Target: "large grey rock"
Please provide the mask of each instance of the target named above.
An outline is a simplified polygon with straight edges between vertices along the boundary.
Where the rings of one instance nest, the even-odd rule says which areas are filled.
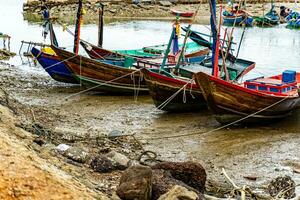
[[[131,160],[124,155],[120,153],[113,151],[112,151],[105,155],[109,158],[112,159],[115,163],[117,168],[121,170],[123,170],[127,168],[128,166],[129,161]]]
[[[143,166],[139,165],[141,166],[133,166],[127,169],[123,174],[120,180],[120,183],[117,189],[117,193],[120,198],[124,200],[149,200],[151,199],[152,191],[152,171],[150,167]]]
[[[160,197],[158,200],[199,200],[199,198],[197,194],[195,192],[191,191],[190,191],[186,188],[181,186],[175,185],[172,189]]]

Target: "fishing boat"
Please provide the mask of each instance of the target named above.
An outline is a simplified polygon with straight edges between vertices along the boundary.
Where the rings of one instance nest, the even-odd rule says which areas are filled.
[[[192,111],[197,111],[205,109],[207,105],[200,88],[193,79],[194,74],[201,71],[211,75],[212,69],[211,62],[211,58],[208,58],[200,64],[192,64],[181,65],[177,70],[176,76],[173,72],[176,70],[175,66],[169,66],[162,69],[154,68],[143,69],[141,70],[143,74],[151,96],[156,107],[162,110],[167,111],[175,112]],[[243,76],[255,67],[255,63],[247,60],[231,58],[226,60],[226,65],[228,65],[229,75],[229,80],[236,80]],[[220,57],[219,61],[219,65],[222,66],[224,61]]]
[[[55,53],[52,49],[48,48],[44,48],[43,50],[40,50],[34,47],[31,50],[32,55],[36,58],[38,62],[44,69],[54,80],[65,83],[69,83],[78,84],[78,82],[74,77],[72,73],[62,61],[57,57]]]
[[[291,12],[285,19],[287,23],[287,26],[286,27],[290,29],[300,29],[300,13],[296,12]]]
[[[216,77],[200,72],[195,75],[197,84],[201,89],[209,107],[213,112],[217,120],[221,123],[230,123],[245,117],[248,118],[239,123],[252,122],[269,122],[269,121],[283,118],[289,115],[294,110],[300,106],[299,88],[300,80],[300,73],[288,71],[284,71],[282,75],[279,75],[265,78],[261,77],[245,81],[246,82],[240,84],[238,83],[226,81],[218,77]],[[293,77],[291,79],[286,77]]]
[[[212,73],[212,58],[208,56],[200,63],[179,63],[174,66],[164,66],[164,61],[159,68],[141,69],[143,74],[151,96],[156,107],[161,110],[174,112],[193,111],[198,111],[206,108],[206,102],[203,96],[202,92],[193,79],[194,74],[200,71],[210,74]],[[238,79],[244,74],[245,74],[255,67],[255,63],[249,61],[238,59],[230,54],[229,53],[224,61],[221,57],[218,64],[223,65],[225,61],[229,71],[228,75],[230,80]],[[190,26],[186,29],[186,36],[192,36],[195,40],[208,47],[211,48],[211,44],[195,32],[190,30]],[[176,31],[174,28],[168,44],[167,53],[169,52],[173,41],[174,43],[174,35],[176,35]]]
[[[209,107],[213,112],[216,119],[221,123],[236,123],[259,122],[269,122],[277,119],[281,119],[289,115],[294,110],[300,107],[300,94],[299,90],[300,84],[300,74],[295,71],[286,70],[282,74],[265,78],[266,77],[259,77],[240,83],[234,80],[232,81],[219,75],[219,65],[214,61],[212,75],[201,72],[195,74],[196,83],[200,87]],[[213,46],[216,47],[212,57],[216,59],[219,51],[220,38],[219,40],[220,28],[217,32],[216,27],[212,26],[213,37],[214,35]],[[211,0],[212,4],[216,2]],[[226,73],[226,68],[223,69]]]
[[[280,16],[278,14],[275,9],[275,6],[272,1],[272,5],[271,8],[264,16],[258,17],[254,17],[255,23],[259,26],[271,26],[278,25],[280,20]]]
[[[100,91],[102,92],[118,94],[135,94],[137,91],[141,93],[148,93],[148,89],[142,76],[138,69],[142,65],[144,66],[149,65],[150,68],[152,66],[149,63],[140,61],[138,65],[134,65],[137,61],[127,56],[125,61],[103,60],[98,60],[92,59],[79,55],[73,53],[56,47],[54,46],[50,46],[55,52],[58,56],[66,65],[72,72],[75,77],[82,85],[86,86],[91,89]]]
[[[238,9],[238,7],[236,8],[231,8],[230,10],[226,10],[222,13],[223,19],[223,23],[224,25],[233,26],[233,25],[237,26],[241,26],[243,25],[248,26],[252,26],[253,24],[253,19],[249,14],[249,13],[244,10]]]
[[[159,59],[163,59],[164,53],[167,47],[167,44],[159,45],[144,47],[141,49],[129,50],[125,50],[109,51],[100,47],[94,45],[84,41],[81,41],[80,43],[90,57],[94,59],[100,59],[104,57],[108,58],[112,58],[118,55],[118,57],[126,56],[130,56],[135,58],[152,59],[159,61]],[[204,59],[204,55],[206,55],[209,53],[209,49],[194,42],[191,42],[186,45],[185,58],[186,58],[188,62],[199,62]],[[182,43],[179,47],[180,48],[182,47]],[[115,53],[114,55],[112,54]]]
[[[181,11],[173,9],[171,9],[171,13],[176,16],[181,17],[193,17],[194,16],[195,12],[187,11]]]

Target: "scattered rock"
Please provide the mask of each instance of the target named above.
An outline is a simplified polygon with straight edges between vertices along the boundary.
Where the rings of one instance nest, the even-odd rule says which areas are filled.
[[[126,200],[149,200],[151,199],[152,191],[152,171],[150,167],[143,166],[139,165],[140,166],[133,166],[127,169],[123,174],[121,178],[119,186],[117,189],[117,193],[120,198]]]
[[[119,137],[123,135],[123,132],[118,130],[114,130],[112,131],[108,134],[108,138],[112,138]]]
[[[141,4],[137,4],[137,6],[143,9],[149,10],[153,7],[152,6]]]
[[[293,198],[296,196],[295,191],[296,184],[295,183],[290,176],[285,176],[281,177],[277,177],[276,179],[272,180],[268,186],[268,190],[269,194],[273,197],[277,197],[287,199]]]
[[[73,160],[74,161],[81,163],[85,163],[87,161],[88,157],[88,153],[86,152],[82,149],[78,147],[71,147],[69,148],[62,154],[68,158]]]
[[[40,146],[44,145],[46,142],[44,139],[40,138],[36,138],[32,141],[35,143],[39,145]]]
[[[116,165],[113,160],[112,160],[104,155],[99,155],[92,160],[90,165],[92,169],[96,172],[107,173],[115,170],[116,169],[115,166]]]
[[[244,178],[252,181],[256,181],[257,179],[257,177],[255,176],[244,176]]]
[[[159,1],[159,4],[162,6],[168,7],[172,6],[172,3],[168,1]]]
[[[196,190],[197,189],[192,188],[186,184],[179,180],[177,180],[173,177],[169,171],[157,169],[154,169],[153,171],[153,175],[152,194],[152,199],[157,200],[155,199],[159,199],[160,196],[166,193],[172,189],[175,185],[179,185],[183,187],[187,188],[191,191],[193,191],[198,194],[199,198],[203,200],[201,193]]]
[[[121,170],[123,170],[127,168],[128,166],[128,162],[129,164],[130,159],[129,159],[124,155],[114,151],[113,151],[109,152],[109,153],[105,155],[116,163],[116,167]]]
[[[160,163],[152,167],[152,169],[159,169],[168,170],[174,178],[181,181],[191,187],[194,188],[200,192],[203,193],[205,189],[206,175],[205,169],[203,168],[201,164],[194,162],[188,161],[190,162],[166,162]]]
[[[70,146],[66,144],[59,144],[55,149],[60,153],[62,154],[67,150],[71,147]]]
[[[195,192],[191,191],[190,191],[186,188],[181,186],[175,185],[170,191],[160,197],[158,200],[198,200],[199,198],[197,194]]]
[[[93,170],[97,172],[107,173],[116,170],[125,170],[128,166],[130,159],[129,159],[124,155],[114,151],[112,151],[104,155],[100,155],[96,157],[92,160],[90,165]]]

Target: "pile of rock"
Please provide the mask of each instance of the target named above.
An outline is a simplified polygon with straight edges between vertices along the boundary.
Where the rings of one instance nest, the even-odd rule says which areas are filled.
[[[205,199],[203,194],[206,180],[206,173],[203,167],[199,163],[191,162],[184,162],[180,163],[170,162],[163,162],[151,167],[138,165],[129,167],[122,175],[119,186],[117,189],[118,196],[122,199],[131,200],[135,199],[142,200],[149,200],[153,199],[166,200],[194,200]]]
[[[89,164],[90,168],[96,172],[105,173],[109,173],[118,170],[125,170],[122,175],[117,191],[119,198],[128,200],[132,199],[149,200],[153,199],[168,200],[175,199],[193,200],[204,199],[203,193],[205,189],[206,173],[203,167],[199,163],[193,162],[163,162],[153,165],[152,167],[140,165],[137,161],[131,160],[126,156],[113,150],[107,153],[100,154],[95,156],[89,154],[85,149],[78,147],[73,147],[66,144],[60,144],[55,149],[58,153],[70,160],[77,163],[84,163]]]

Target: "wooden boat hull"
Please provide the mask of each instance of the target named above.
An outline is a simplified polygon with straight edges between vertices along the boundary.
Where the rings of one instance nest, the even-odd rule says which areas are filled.
[[[253,18],[249,16],[245,16],[247,15],[245,13],[241,13],[239,14],[235,14],[232,16],[228,16],[223,14],[223,24],[226,25],[233,25],[233,24],[237,25],[241,25],[245,24],[247,26],[252,26],[253,20]]]
[[[65,64],[60,62],[59,58],[57,56],[44,53],[34,47],[33,47],[31,51],[32,55],[36,58],[39,63],[52,78],[57,81],[65,83],[69,83],[78,84],[78,83],[77,79],[73,76],[72,72],[69,70]]]
[[[156,107],[160,108],[162,110],[172,112],[184,112],[197,111],[202,110],[207,108],[205,100],[199,87],[194,83],[186,85],[186,89],[181,91],[164,106],[162,104],[166,102],[169,99],[185,85],[189,82],[180,80],[169,77],[155,72],[151,72],[151,71],[145,68],[141,70],[144,75],[150,94]]]
[[[135,94],[137,89],[142,92],[148,92],[147,86],[139,70],[122,67],[101,62],[78,55],[72,53],[55,47],[52,47],[60,59],[62,60],[78,79],[82,81],[81,83],[87,86],[94,86],[98,85],[94,89],[98,91],[110,93],[125,94]]]
[[[273,26],[278,25],[280,20],[279,16],[270,15],[266,14],[265,16],[259,17],[255,17],[255,19],[254,19],[256,24],[260,26]]]
[[[172,9],[171,8],[171,13],[176,16],[185,17],[189,18],[192,17],[194,17],[192,16],[196,13],[195,12],[181,11],[176,10]]]
[[[131,56],[137,58],[155,59],[162,58],[163,54],[163,53],[167,47],[167,45],[160,45],[149,47],[145,47],[141,50],[124,50],[117,52],[110,51],[90,44],[87,44],[83,42],[81,42],[82,47],[83,47],[89,56],[94,59],[113,59],[117,60],[124,59],[126,55],[127,56]],[[191,49],[188,48],[188,52],[185,53],[185,57],[187,61],[187,62],[195,60],[199,62],[204,59],[206,55],[208,55],[210,51],[209,48],[205,48],[197,44],[193,46],[193,44],[187,44],[187,47],[191,46]],[[132,51],[137,51],[135,52],[144,51],[143,53],[129,53]]]
[[[252,115],[252,116],[238,123],[257,122],[269,122],[275,120],[281,119],[291,114],[294,109],[299,108],[300,102],[300,97],[289,97],[284,100],[282,99],[286,97],[282,97],[260,93],[255,92],[236,84],[230,83],[220,79],[211,76],[201,72],[195,74],[196,81],[198,85],[201,89],[209,107],[213,112],[217,120],[221,123],[228,123],[233,122],[247,116]],[[271,105],[275,105],[267,109],[265,109]]]

